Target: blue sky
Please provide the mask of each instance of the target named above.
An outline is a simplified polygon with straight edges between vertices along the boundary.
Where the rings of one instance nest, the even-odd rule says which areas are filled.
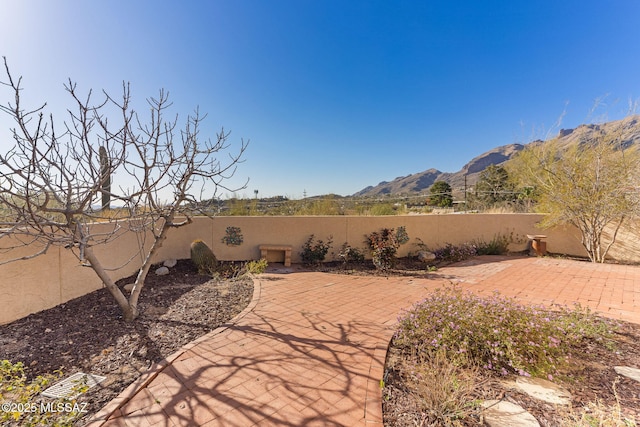
[[[206,133],[212,136],[222,127],[231,131],[231,142],[251,141],[236,177],[237,184],[250,177],[248,188],[238,194],[268,196],[283,195],[293,198],[330,193],[349,195],[364,187],[431,168],[454,172],[478,154],[497,146],[545,137],[558,131],[553,125],[566,109],[561,128],[574,127],[583,122],[620,118],[627,113],[629,102],[640,98],[640,3],[636,0],[473,1],[275,0],[177,1],[0,0],[0,55],[7,57],[13,74],[22,75],[25,97],[33,106],[47,100],[50,110],[59,116],[70,104],[62,85],[70,77],[82,89],[107,90],[118,95],[122,81],[130,81],[135,102],[143,107],[145,98],[156,95],[161,87],[169,90],[176,113],[183,118],[197,107],[208,114]],[[0,150],[8,150],[7,130],[11,125],[6,116],[0,116]],[[7,104],[9,92],[0,88],[0,102]],[[594,113],[590,113],[596,99],[604,100]]]

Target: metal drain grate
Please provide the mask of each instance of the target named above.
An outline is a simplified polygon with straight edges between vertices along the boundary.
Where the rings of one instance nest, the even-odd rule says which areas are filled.
[[[89,388],[93,387],[106,379],[106,377],[79,372],[53,385],[42,392],[41,393],[42,396],[53,398],[65,398],[72,399],[78,396],[80,393],[74,392],[73,388],[77,385],[84,384]]]

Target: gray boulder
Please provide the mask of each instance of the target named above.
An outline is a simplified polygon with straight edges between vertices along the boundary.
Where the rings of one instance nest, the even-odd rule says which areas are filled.
[[[434,253],[427,251],[422,250],[424,251],[419,251],[417,254],[417,258],[422,262],[427,262],[435,260],[436,257]]]
[[[168,267],[166,268],[171,268],[175,266],[177,264],[177,260],[172,258],[164,261],[163,266]]]
[[[169,268],[165,267],[167,266],[162,266],[155,270],[155,274],[159,276],[166,275],[170,274],[169,273]]]

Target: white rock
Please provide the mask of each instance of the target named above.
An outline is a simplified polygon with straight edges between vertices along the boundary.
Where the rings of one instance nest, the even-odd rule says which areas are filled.
[[[130,283],[130,284],[125,285],[124,288],[125,291],[131,292],[134,286],[134,283]]]
[[[163,266],[168,267],[166,268],[171,268],[175,266],[177,264],[177,260],[175,259],[168,259],[164,261]]]
[[[640,382],[640,369],[623,366],[618,366],[614,367],[614,369],[617,374],[621,375],[634,380],[638,382]]]
[[[539,422],[528,412],[520,406],[510,402],[494,400],[483,401],[484,413],[484,422],[490,427],[540,427]]]
[[[536,378],[518,377],[515,383],[516,387],[532,397],[552,404],[567,405],[571,403],[571,395],[567,390],[552,382],[541,378]]]
[[[162,266],[155,270],[155,274],[160,276],[169,274],[169,268],[165,267],[167,266]]]

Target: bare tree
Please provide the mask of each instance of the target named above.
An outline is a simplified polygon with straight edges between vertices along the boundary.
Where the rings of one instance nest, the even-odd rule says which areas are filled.
[[[222,129],[213,140],[201,138],[200,131],[203,117],[197,111],[188,117],[183,128],[178,130],[178,118],[167,121],[165,117],[170,106],[168,94],[161,89],[158,98],[147,99],[151,114],[146,122],[132,109],[129,85],[124,83],[122,97],[117,100],[104,91],[100,102],[93,104],[91,90],[85,97],[81,97],[75,84],[70,81],[64,87],[73,100],[74,106],[60,130],[52,115],[46,118],[44,111],[46,104],[34,109],[26,109],[21,102],[21,78],[14,79],[4,57],[4,63],[7,81],[0,84],[11,91],[14,100],[0,106],[0,110],[13,118],[16,127],[11,130],[15,145],[6,153],[0,154],[0,237],[10,241],[5,250],[25,245],[35,249],[32,253],[6,262],[33,258],[43,254],[53,246],[62,246],[69,249],[84,263],[92,268],[120,306],[125,320],[132,321],[139,315],[138,300],[154,257],[170,229],[190,224],[205,190],[211,188],[214,196],[221,189],[236,191],[243,188],[228,188],[225,183],[233,176],[247,146],[243,140],[235,153],[230,152],[229,134]],[[152,236],[149,243],[141,246],[143,257],[132,292],[127,298],[109,275],[109,270],[95,254],[94,248],[122,236],[126,230]],[[98,208],[101,198],[108,196],[118,208]],[[118,178],[121,184],[116,186],[112,178]]]

